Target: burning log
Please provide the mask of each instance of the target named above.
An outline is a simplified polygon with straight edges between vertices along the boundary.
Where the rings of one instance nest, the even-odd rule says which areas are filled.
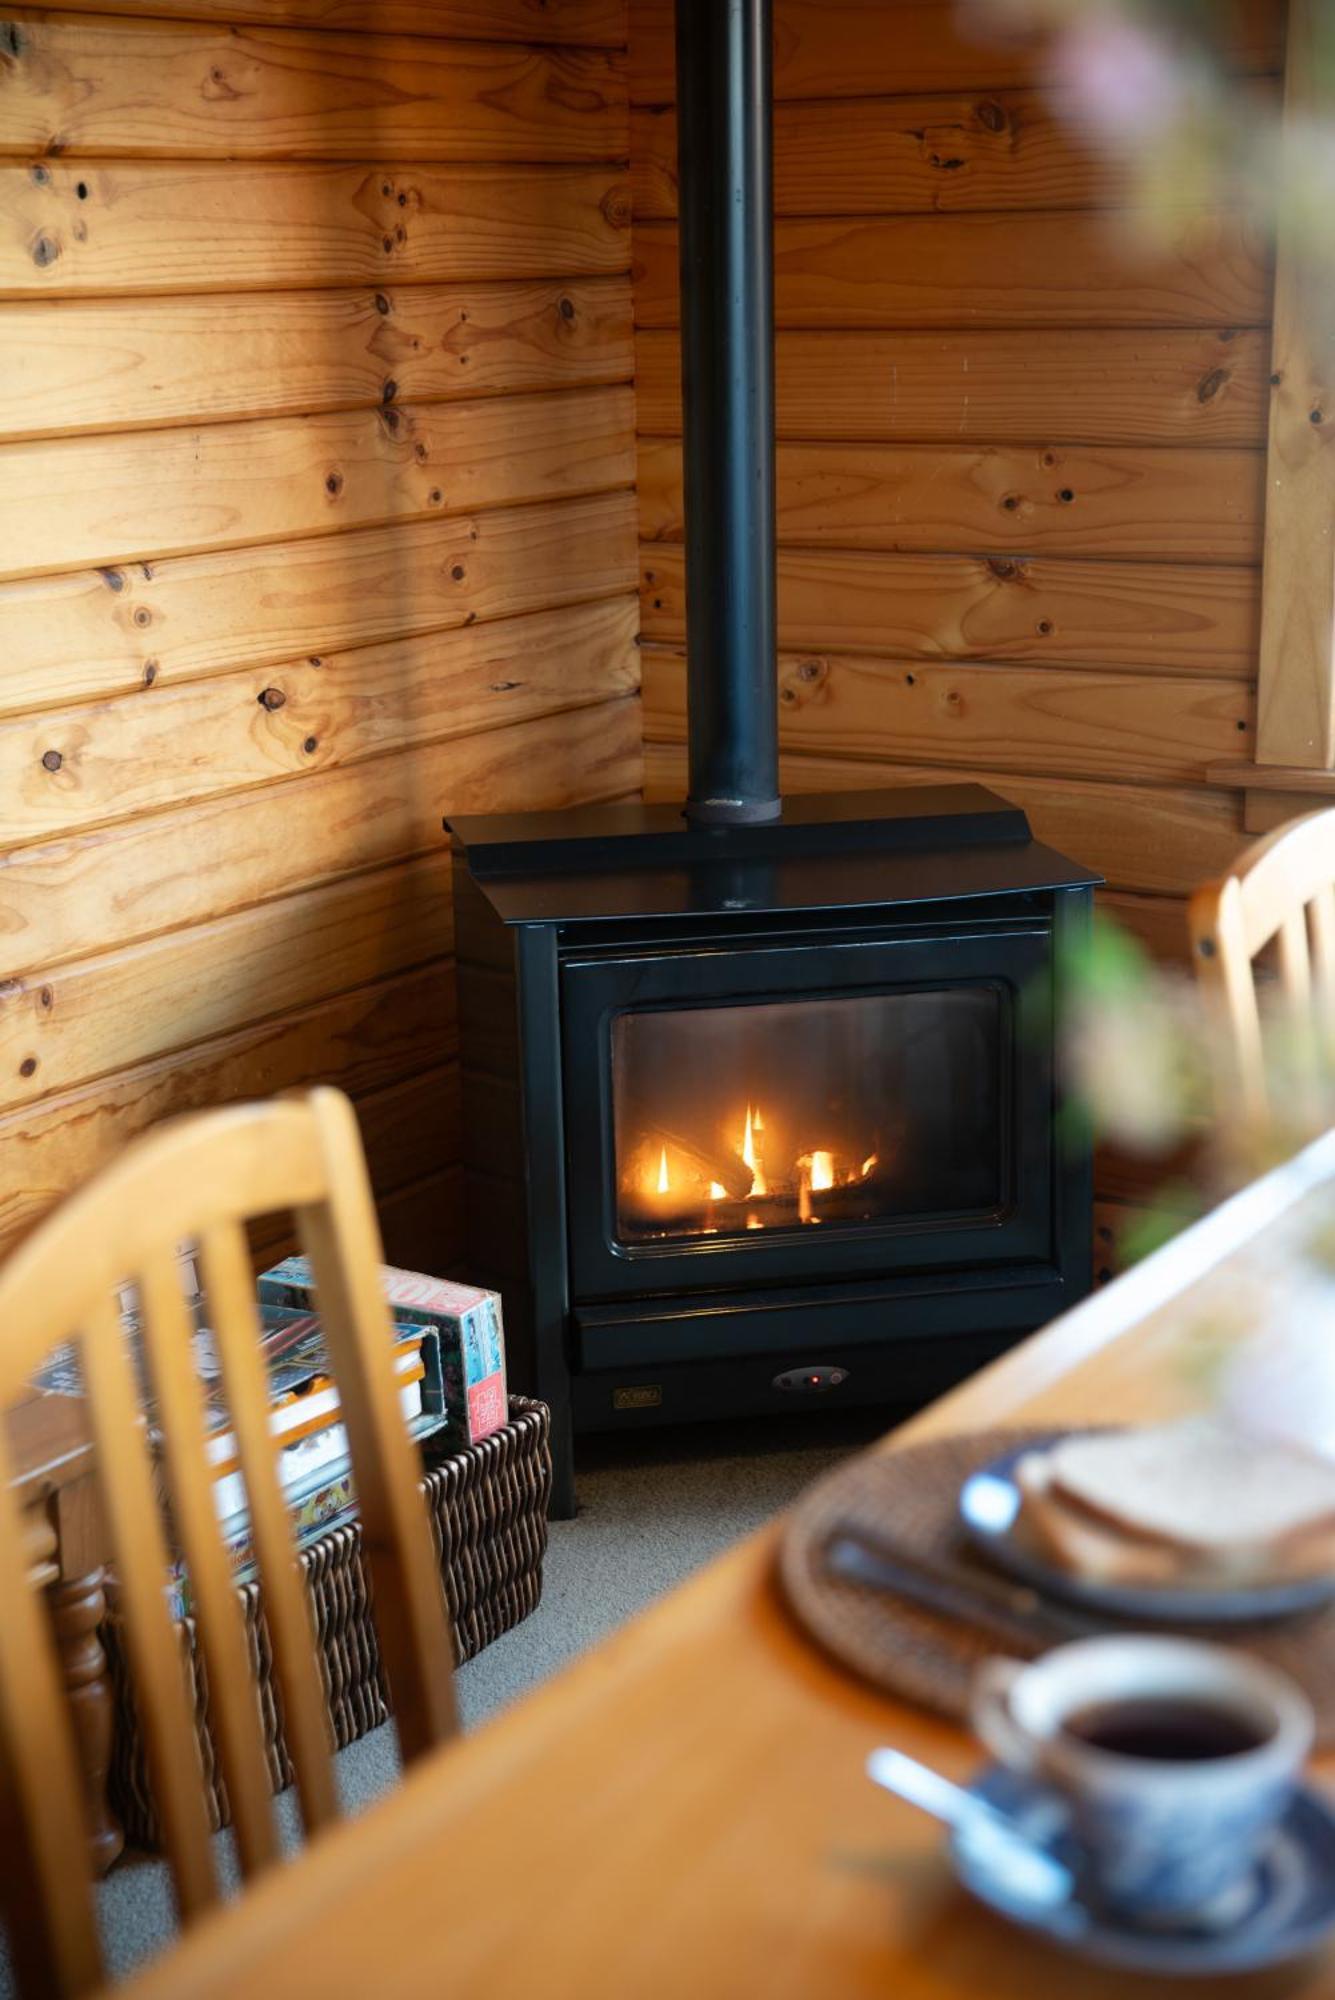
[[[655,1162],[661,1145],[676,1160],[684,1161],[702,1183],[702,1200],[710,1184],[718,1183],[732,1199],[741,1199],[750,1193],[753,1179],[752,1169],[742,1158],[739,1152],[720,1138],[712,1139],[699,1133],[686,1133],[655,1124],[651,1139],[646,1140],[645,1151],[652,1153]]]

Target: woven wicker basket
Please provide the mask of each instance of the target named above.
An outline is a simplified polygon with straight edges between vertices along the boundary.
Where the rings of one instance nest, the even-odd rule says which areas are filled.
[[[509,1424],[490,1437],[429,1466],[423,1484],[461,1661],[468,1660],[530,1613],[540,1600],[551,1477],[549,1415],[545,1405],[512,1396]],[[321,1535],[300,1555],[316,1621],[331,1730],[341,1749],[387,1720],[390,1710],[362,1560],[360,1526],[354,1522]],[[108,1796],[131,1846],[153,1849],[159,1845],[159,1830],[119,1620],[113,1611],[102,1626],[116,1711]],[[292,1782],[259,1587],[254,1582],[239,1585],[254,1675],[261,1695],[267,1761],[275,1793]],[[208,1725],[208,1688],[192,1618],[177,1627],[194,1688],[196,1723],[210,1816],[214,1830],[230,1824],[230,1812]]]

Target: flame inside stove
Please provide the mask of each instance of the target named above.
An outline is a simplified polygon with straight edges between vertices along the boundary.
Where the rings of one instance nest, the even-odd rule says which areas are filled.
[[[747,1108],[741,1156],[744,1163],[752,1172],[751,1196],[767,1196],[769,1189],[764,1170],[762,1150],[758,1142],[764,1131],[763,1120],[759,1111],[748,1104]]]
[[[734,1177],[728,1185],[712,1176],[709,1147],[702,1141],[673,1139],[670,1155],[667,1135],[647,1134],[624,1186],[637,1191],[648,1215],[673,1220],[674,1227],[713,1235],[730,1224],[727,1209],[720,1215],[715,1204],[746,1204],[731,1226],[755,1230],[801,1223],[815,1225],[822,1221],[820,1196],[835,1190],[855,1187],[869,1178],[880,1162],[875,1151],[858,1162],[830,1147],[814,1148],[789,1161],[785,1148],[777,1155],[760,1105],[749,1100],[735,1140],[722,1142],[726,1153],[748,1171],[751,1183],[743,1194]],[[697,1203],[700,1217],[693,1225],[688,1218]]]

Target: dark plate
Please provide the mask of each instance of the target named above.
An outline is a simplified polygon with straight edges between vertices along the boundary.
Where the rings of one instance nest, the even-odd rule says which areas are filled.
[[[1009,1451],[973,1473],[964,1483],[959,1498],[959,1515],[973,1542],[997,1564],[1044,1594],[1055,1595],[1099,1611],[1138,1621],[1203,1624],[1256,1622],[1310,1610],[1335,1601],[1335,1574],[1228,1589],[1114,1585],[1082,1578],[1047,1562],[1016,1529],[1022,1495],[1013,1475],[1016,1462],[1035,1446],[1029,1444]]]

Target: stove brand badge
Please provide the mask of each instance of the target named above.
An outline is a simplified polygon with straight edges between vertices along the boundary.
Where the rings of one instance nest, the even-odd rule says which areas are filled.
[[[629,1410],[661,1407],[663,1397],[661,1385],[636,1385],[613,1389],[613,1409],[618,1410]]]

